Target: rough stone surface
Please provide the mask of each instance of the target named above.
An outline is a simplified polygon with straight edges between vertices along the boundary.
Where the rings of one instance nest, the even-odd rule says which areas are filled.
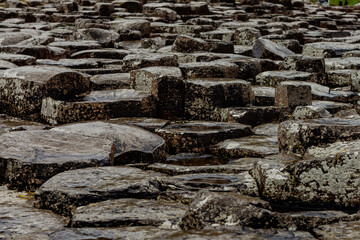
[[[151,182],[151,178],[159,175],[152,172],[146,172],[139,169],[127,167],[102,167],[100,168],[89,168],[67,171],[59,174],[53,177],[39,188],[35,195],[35,206],[39,208],[45,208],[64,215],[69,215],[74,208],[78,206],[82,206],[91,203],[103,201],[110,199],[125,198],[135,197],[136,198],[155,198],[160,190]]]
[[[154,226],[158,226],[163,228],[174,229],[178,228],[178,225],[186,210],[186,205],[161,201],[140,199],[132,199],[124,198],[126,199],[110,200],[76,208],[73,214],[71,226],[74,227],[105,227],[132,226],[143,225]]]
[[[166,143],[167,152],[172,154],[182,152],[195,152],[202,153],[211,145],[222,141],[228,138],[234,138],[246,136],[253,134],[249,126],[243,124],[233,123],[209,122],[193,121],[192,122],[182,123],[177,123],[171,124],[161,129],[159,129],[155,132],[165,139]]]
[[[133,163],[144,162],[144,163],[160,161],[165,158],[165,141],[157,135],[140,128],[132,126],[115,124],[100,122],[92,122],[88,123],[73,124],[54,128],[50,131],[56,131],[66,133],[77,134],[82,136],[93,137],[109,140],[114,142],[114,158],[111,164],[116,165]]]
[[[45,130],[35,130],[29,131],[12,132],[0,135],[1,141],[1,154],[0,159],[4,166],[1,172],[1,179],[9,184],[10,188],[33,190],[58,173],[71,169],[108,165],[113,161],[114,155],[113,142],[108,140],[92,137],[82,136],[74,134]]]

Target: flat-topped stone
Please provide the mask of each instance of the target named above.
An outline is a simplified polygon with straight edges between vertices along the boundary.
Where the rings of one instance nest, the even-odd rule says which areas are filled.
[[[236,78],[238,74],[239,68],[236,64],[223,61],[219,60],[220,61],[206,62],[188,63],[180,64],[180,68],[182,72],[185,79],[206,78]]]
[[[179,228],[179,224],[187,209],[186,205],[170,202],[153,200],[137,199],[126,198],[126,199],[111,200],[107,201],[80,207],[74,210],[71,226],[74,227],[107,227],[130,226],[137,226],[142,225],[153,226],[157,226],[162,228],[173,229]]]
[[[46,66],[26,66],[22,67],[16,68],[6,70],[0,73],[0,92],[1,98],[0,102],[3,107],[3,111],[11,115],[26,118],[38,119],[42,100],[47,97],[51,97],[55,99],[63,99],[72,98],[89,90],[90,82],[88,78],[75,71],[65,68]]]
[[[360,137],[359,133],[360,121],[356,119],[325,118],[321,119],[305,120],[292,121],[292,120],[282,122],[279,127],[279,148],[281,153],[293,154],[301,156],[305,153],[308,148],[312,146],[317,146],[338,141],[345,140],[356,139]]]
[[[147,67],[160,66],[166,66],[177,67],[178,65],[178,59],[176,55],[168,53],[138,53],[136,54],[130,54],[124,57],[123,59],[124,63],[123,67],[124,71],[129,71],[133,70]]]
[[[1,151],[0,157],[1,161],[6,168],[2,169],[1,176],[2,180],[9,184],[9,187],[16,189],[22,189],[33,190],[58,173],[65,171],[69,169],[108,165],[112,162],[114,157],[113,146],[113,142],[105,139],[83,136],[67,133],[45,130],[35,130],[29,131],[12,132],[0,135],[2,144],[0,145]]]
[[[41,116],[43,120],[51,124],[58,124],[89,120],[103,120],[111,118],[126,117],[130,117],[153,116],[155,112],[155,105],[151,94],[130,89],[117,89],[115,90],[93,91],[81,98],[69,101],[56,100],[52,98],[47,98],[43,100],[41,108]]]
[[[161,129],[156,130],[156,133],[165,138],[167,151],[170,153],[189,152],[196,152],[203,153],[210,145],[215,144],[229,138],[235,138],[247,136],[252,134],[250,126],[242,124],[234,123],[213,122],[191,121],[192,122],[178,123],[174,123],[167,126]]]
[[[278,143],[277,136],[262,136],[256,135],[242,138],[234,139],[229,139],[224,141],[217,144],[212,147],[211,152],[215,155],[223,157],[233,158],[252,157],[257,157],[261,158],[270,155],[274,155],[278,154]]]
[[[121,124],[123,125],[100,122],[90,122],[88,123],[84,123],[72,124],[53,128],[51,131],[57,131],[66,133],[77,134],[84,136],[106,139],[114,142],[114,160],[109,164],[114,165],[143,162],[148,163],[164,160],[165,156],[165,141],[157,135],[138,127]]]
[[[359,50],[360,48],[360,44],[352,44],[340,42],[318,42],[316,43],[309,43],[304,45],[303,51],[303,55],[306,55],[318,57],[323,57],[327,58],[340,57],[345,53],[350,51]]]
[[[150,171],[144,171],[136,168],[124,167],[103,167],[99,168],[88,168],[68,171],[58,174],[49,180],[39,188],[35,195],[35,207],[49,209],[57,213],[68,216],[75,207],[87,205],[91,203],[120,198],[155,198],[159,193],[159,189],[152,183],[152,179],[160,175]]]
[[[256,84],[264,86],[270,86],[274,87],[278,84],[285,81],[297,81],[312,82],[316,82],[316,75],[312,73],[289,70],[287,71],[269,71],[263,72],[257,75],[255,80]]]
[[[214,116],[219,108],[248,106],[253,102],[253,93],[250,83],[244,80],[223,78],[205,78],[203,79],[190,79],[185,81],[185,116],[190,119],[201,120],[217,120]]]
[[[122,89],[129,89],[130,87],[130,74],[128,73],[115,73],[111,74],[100,74],[92,76],[90,79],[92,87],[92,90],[101,90]]]

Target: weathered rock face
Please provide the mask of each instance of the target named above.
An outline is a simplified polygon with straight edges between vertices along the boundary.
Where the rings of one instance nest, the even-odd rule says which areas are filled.
[[[29,66],[25,67],[15,68],[3,71],[0,76],[0,104],[3,112],[7,113],[14,116],[18,116],[24,118],[39,120],[39,116],[42,100],[47,97],[51,97],[55,99],[61,99],[72,98],[77,95],[88,91],[90,83],[89,79],[77,72],[69,69],[64,68],[52,67]]]
[[[260,38],[262,39],[257,39],[253,47],[253,56],[257,58],[269,58],[275,60],[280,60],[284,59],[289,56],[294,55],[295,53],[285,47],[271,41],[271,40]]]
[[[274,155],[278,154],[278,145],[277,136],[252,136],[236,139],[232,139],[226,140],[215,145],[211,150],[213,154],[224,157],[225,156],[230,158],[253,157],[264,157],[270,155]]]
[[[236,64],[224,62],[225,61],[212,61],[214,62],[209,62],[190,63],[180,64],[180,68],[182,72],[185,79],[208,78],[235,78],[238,74],[239,68]]]
[[[32,190],[40,186],[47,180],[58,173],[71,169],[98,166],[108,165],[112,162],[114,157],[113,142],[105,139],[82,136],[74,134],[45,130],[34,130],[30,131],[12,132],[0,135],[1,143],[0,147],[1,151],[0,156],[2,167],[0,179],[8,183],[10,188]]]
[[[154,97],[156,101],[157,107],[157,116],[161,118],[174,119],[183,117],[184,113],[185,83],[182,78],[182,74],[179,68],[175,67],[150,67],[137,70],[131,71],[131,80],[133,88],[137,90],[151,93]]]
[[[172,154],[182,152],[194,152],[203,153],[210,145],[215,144],[224,140],[224,139],[241,137],[251,135],[252,133],[250,126],[236,123],[205,122],[196,121],[185,123],[171,124],[155,132],[165,139],[167,151]]]
[[[237,106],[245,106],[250,104],[253,100],[253,93],[250,85],[251,84],[243,80],[227,79],[213,79],[195,79],[186,81],[185,110],[185,116],[190,119],[205,120],[212,120],[217,119],[216,114],[219,110],[219,108],[223,108]]]
[[[295,82],[284,82],[277,85],[275,95],[275,106],[278,107],[286,107],[293,108],[299,106],[307,105],[311,105],[312,101],[311,87],[307,85],[299,85]]]
[[[41,111],[41,118],[45,121],[53,125],[90,120],[105,120],[111,118],[126,117],[155,116],[155,104],[153,98],[150,94],[130,89],[118,89],[116,90],[93,91],[87,95],[77,100],[66,102],[68,101],[56,100],[49,97],[42,100]]]
[[[1,204],[0,211],[2,217],[0,227],[0,238],[5,239],[11,239],[16,235],[36,235],[37,232],[62,230],[64,223],[62,218],[48,211],[41,210],[33,208],[29,202],[32,197],[25,192],[18,192],[7,190],[5,186],[1,186],[0,189]]]
[[[201,229],[208,225],[217,224],[225,226],[242,225],[253,227],[267,226],[271,227],[274,223],[272,221],[270,211],[271,207],[268,203],[259,199],[240,195],[233,193],[223,193],[223,194],[204,191],[198,194],[192,203],[182,221],[183,225],[182,228],[186,230],[189,229]]]
[[[294,204],[328,207],[357,209],[359,202],[357,191],[358,186],[358,174],[359,168],[357,163],[358,151],[357,146],[359,141],[356,140],[348,142],[337,142],[325,147],[310,147],[304,157],[305,160],[300,160],[292,162],[286,161],[274,163],[266,162],[258,162],[255,166],[252,175],[256,178],[260,188],[261,195],[269,200],[282,203],[290,201]]]
[[[71,226],[74,227],[107,227],[130,226],[144,225],[157,226],[163,228],[174,229],[178,228],[179,223],[186,210],[186,205],[161,201],[138,199],[119,199],[117,200],[111,200],[81,207],[78,207],[73,214]]]
[[[312,82],[316,82],[316,75],[312,73],[303,72],[288,70],[290,71],[269,71],[263,72],[257,75],[256,78],[256,83],[260,85],[270,86],[274,87],[278,84],[285,81],[302,81],[307,82],[311,81]]]
[[[358,120],[352,119],[343,119],[316,119],[312,120],[286,121],[281,123],[279,127],[279,146],[280,152],[288,154],[294,154],[298,156],[303,156],[308,148],[338,141],[341,141],[359,138],[358,129],[360,126]]]
[[[160,161],[165,158],[165,141],[157,135],[140,128],[134,126],[113,124],[101,122],[93,122],[89,123],[73,124],[54,128],[50,130],[67,133],[76,134],[83,136],[94,137],[109,140],[114,142],[114,160],[109,163],[115,165],[144,162],[145,163]]]
[[[35,195],[35,207],[49,209],[57,213],[64,215],[69,215],[74,208],[96,202],[104,201],[109,199],[126,198],[132,197],[137,198],[155,198],[159,193],[159,189],[151,182],[151,178],[159,175],[152,172],[146,172],[139,169],[127,167],[104,167],[100,168],[90,168],[67,171],[59,174],[53,177],[39,188]]]
[[[255,44],[256,40],[261,37],[261,35],[260,31],[254,28],[249,28],[243,27],[245,28],[240,28],[236,29],[234,36],[235,43],[239,45],[247,45],[251,46]]]

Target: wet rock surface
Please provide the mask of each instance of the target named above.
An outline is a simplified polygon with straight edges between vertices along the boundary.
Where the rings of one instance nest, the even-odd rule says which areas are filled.
[[[52,0],[3,0],[0,8],[0,239],[313,239],[357,239],[359,230],[359,161],[360,63],[359,6],[338,6],[314,4],[309,1],[232,0],[191,1],[77,0],[58,1]]]

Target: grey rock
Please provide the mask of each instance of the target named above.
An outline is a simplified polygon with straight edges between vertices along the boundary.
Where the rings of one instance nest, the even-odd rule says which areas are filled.
[[[229,138],[236,138],[251,135],[252,133],[250,126],[237,123],[208,122],[197,121],[190,121],[192,122],[178,123],[171,124],[161,129],[156,130],[156,133],[165,138],[167,151],[172,154],[182,152],[192,152],[203,153],[207,150],[210,145],[215,144]]]
[[[71,227],[107,227],[130,226],[137,226],[141,225],[156,226],[169,229],[176,229],[187,209],[186,205],[162,201],[139,199],[133,199],[125,198],[127,199],[110,200],[76,208],[73,213]]]
[[[163,160],[165,157],[165,141],[157,135],[135,126],[123,125],[100,122],[92,122],[88,123],[80,123],[57,127],[50,130],[55,131],[80,135],[90,137],[94,137],[109,140],[114,142],[114,159],[109,163],[112,165],[116,165],[142,162],[147,163],[155,162]]]
[[[113,143],[108,140],[71,134],[45,130],[12,132],[0,135],[2,144],[0,146],[1,150],[1,154],[0,158],[5,167],[1,172],[1,179],[6,181],[11,188],[33,190],[58,173],[71,169],[78,168],[107,165],[112,161],[114,156],[113,149]]]
[[[153,184],[151,179],[160,175],[149,171],[146,172],[139,169],[127,167],[103,167],[99,168],[89,168],[67,171],[59,174],[55,176],[42,185],[35,194],[35,201],[34,205],[39,208],[49,209],[57,213],[68,216],[75,207],[87,205],[93,203],[111,199],[126,198],[155,198],[159,193],[159,189]]]

